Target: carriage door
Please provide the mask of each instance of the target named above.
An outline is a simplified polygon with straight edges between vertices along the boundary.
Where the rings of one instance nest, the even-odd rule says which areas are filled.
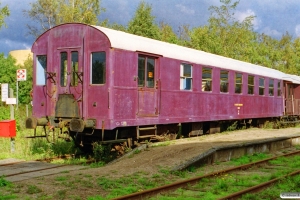
[[[137,115],[141,117],[145,117],[158,116],[159,111],[158,108],[158,83],[155,79],[155,77],[159,77],[157,76],[158,66],[156,65],[157,61],[158,60],[154,57],[142,55],[139,55],[138,60],[138,111]]]
[[[285,82],[285,114],[288,115],[294,115],[295,109],[295,105],[294,100],[295,102],[294,95],[294,85],[291,83],[289,83]]]
[[[81,56],[82,58],[81,48],[77,49],[59,49],[57,58],[59,58],[59,79],[57,95],[57,103],[55,109],[56,117],[78,118],[82,117],[83,91],[83,76],[82,61]]]

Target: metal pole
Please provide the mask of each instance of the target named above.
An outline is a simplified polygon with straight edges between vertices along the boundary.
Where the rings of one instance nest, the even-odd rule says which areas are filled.
[[[14,153],[15,151],[15,140],[12,136],[10,139],[11,143],[11,152]],[[10,116],[11,120],[14,120],[14,107],[12,103],[10,106]],[[14,89],[10,88],[10,98],[13,98],[13,90]]]
[[[12,117],[10,117],[13,121],[14,117],[14,107],[12,103],[10,106],[10,116]],[[13,98],[14,94],[13,96],[13,90],[14,89],[10,88],[10,98]]]
[[[16,88],[17,90],[16,95],[17,97],[16,98],[16,102],[17,108],[18,110],[18,82],[17,80]]]

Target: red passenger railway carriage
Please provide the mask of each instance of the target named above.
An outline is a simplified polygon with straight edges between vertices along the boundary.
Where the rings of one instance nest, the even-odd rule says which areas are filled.
[[[56,139],[56,135],[68,133],[78,144],[86,145],[94,141],[111,142],[137,141],[144,138],[149,139],[162,135],[176,135],[180,126],[184,134],[195,134],[212,133],[220,131],[220,122],[237,121],[248,123],[255,122],[259,124],[266,119],[282,117],[286,115],[298,116],[300,98],[299,77],[285,74],[276,70],[239,61],[184,47],[97,26],[92,26],[84,24],[71,23],[57,26],[47,31],[36,40],[32,47],[34,58],[33,101],[33,115],[26,120],[26,127],[36,129],[38,125],[44,127],[48,140]]]

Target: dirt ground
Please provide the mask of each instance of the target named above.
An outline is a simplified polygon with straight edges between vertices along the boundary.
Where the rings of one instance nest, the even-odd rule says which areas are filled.
[[[77,171],[70,171],[66,176],[75,177],[85,174],[89,174],[93,176],[102,177],[115,178],[133,174],[137,172],[143,172],[149,174],[149,175],[157,173],[161,169],[171,169],[196,156],[214,147],[222,146],[231,144],[244,143],[266,139],[285,137],[300,135],[300,128],[274,129],[260,129],[252,128],[254,129],[249,129],[231,132],[208,135],[197,137],[180,139],[175,141],[168,142],[167,145],[152,147],[146,149],[129,157],[123,158],[118,161],[99,168],[89,168]],[[52,175],[46,177],[27,180],[15,183],[21,185],[39,185],[45,193],[49,194],[54,193],[61,189],[61,185],[55,184],[55,180],[58,175]],[[96,189],[92,188],[88,189],[80,190],[77,189],[75,193],[81,196],[91,196],[99,194]]]

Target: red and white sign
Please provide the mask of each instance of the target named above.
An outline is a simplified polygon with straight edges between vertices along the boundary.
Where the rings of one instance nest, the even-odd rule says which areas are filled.
[[[18,69],[17,72],[17,81],[26,81],[26,69]]]

